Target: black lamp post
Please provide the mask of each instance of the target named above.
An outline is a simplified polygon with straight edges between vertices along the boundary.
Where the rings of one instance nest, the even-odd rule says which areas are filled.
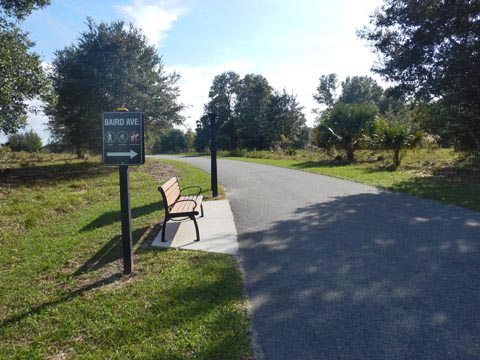
[[[218,191],[217,168],[217,153],[216,130],[216,120],[217,114],[213,112],[208,114],[210,121],[210,131],[211,137],[210,141],[211,163],[211,181],[212,197],[218,197]]]

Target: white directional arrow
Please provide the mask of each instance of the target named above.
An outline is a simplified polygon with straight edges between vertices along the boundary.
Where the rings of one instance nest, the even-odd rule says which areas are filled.
[[[125,157],[130,156],[128,157],[132,158],[138,155],[138,153],[131,149],[130,150],[129,152],[107,152],[107,156],[110,157]]]

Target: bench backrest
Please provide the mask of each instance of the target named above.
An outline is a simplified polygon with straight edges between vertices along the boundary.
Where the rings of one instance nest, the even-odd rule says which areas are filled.
[[[166,210],[168,213],[169,208],[177,201],[180,196],[180,189],[178,179],[175,177],[173,177],[164,184],[158,188],[162,195]]]

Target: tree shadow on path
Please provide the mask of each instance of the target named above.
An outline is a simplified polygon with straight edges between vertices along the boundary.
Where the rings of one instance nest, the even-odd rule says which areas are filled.
[[[289,219],[275,222],[262,229],[241,234],[239,240],[243,266],[246,271],[246,289],[253,306],[253,322],[265,359],[286,358],[319,359],[480,359],[480,256],[480,213],[385,191],[378,194],[360,194],[335,198],[327,202],[296,209]]]

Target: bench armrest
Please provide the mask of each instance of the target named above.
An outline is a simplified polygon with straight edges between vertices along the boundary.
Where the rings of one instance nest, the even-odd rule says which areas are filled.
[[[198,193],[196,194],[197,196],[201,194],[203,190],[202,189],[200,186],[190,186],[186,187],[180,190],[180,192],[181,194],[184,190],[192,188],[196,188],[198,189]]]
[[[180,202],[184,202],[189,201],[194,202],[195,206],[196,209],[197,205],[197,202],[195,200],[191,199],[179,199],[181,200],[177,200],[172,206]]]

